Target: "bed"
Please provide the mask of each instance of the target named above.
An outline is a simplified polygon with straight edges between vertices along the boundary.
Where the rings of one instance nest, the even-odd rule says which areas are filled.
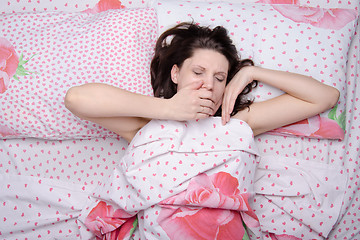
[[[259,164],[258,172],[265,172],[256,188],[255,204],[261,206],[254,210],[260,223],[260,232],[247,236],[252,239],[360,239],[360,163],[360,100],[359,76],[360,70],[359,1],[266,0],[260,1],[243,0],[205,1],[142,0],[128,1],[107,0],[69,1],[52,0],[38,1],[9,0],[3,3],[0,19],[0,211],[0,239],[89,239],[95,236],[78,220],[79,212],[94,189],[105,184],[126,152],[129,144],[117,135],[92,123],[74,117],[63,105],[64,96],[69,87],[89,82],[104,82],[135,92],[152,96],[152,91],[149,81],[149,66],[156,38],[165,29],[181,21],[193,21],[211,26],[223,25],[228,29],[241,56],[253,59],[256,65],[277,69],[308,74],[323,82],[338,88],[341,94],[337,105],[331,110],[300,122],[258,136],[254,139],[260,155],[265,159],[269,158],[290,159],[289,163],[300,164],[292,159],[302,159],[301,168],[313,177],[307,183],[319,205],[301,206],[298,194],[303,185],[298,185],[296,192],[282,196],[273,185],[290,187],[295,181],[291,175],[279,181],[276,176],[276,166],[270,171],[267,164]],[[261,84],[252,94],[256,102],[278,95],[282,92]],[[287,209],[289,198],[297,207],[296,211]],[[323,191],[316,184],[330,184],[330,188]],[[320,216],[314,218],[314,207]],[[135,233],[131,232],[133,238],[140,238]],[[151,238],[162,239],[154,234]]]

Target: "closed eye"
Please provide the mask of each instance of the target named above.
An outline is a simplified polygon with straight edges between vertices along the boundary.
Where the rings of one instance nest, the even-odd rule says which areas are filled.
[[[215,76],[215,79],[220,82],[224,81],[226,78],[226,76],[223,76],[222,74],[220,75]]]

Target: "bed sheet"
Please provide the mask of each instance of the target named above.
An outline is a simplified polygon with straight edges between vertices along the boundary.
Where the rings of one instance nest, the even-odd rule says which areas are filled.
[[[22,175],[39,177],[52,179],[60,181],[73,183],[82,185],[90,189],[102,183],[103,179],[108,177],[119,160],[124,153],[128,144],[125,140],[112,138],[102,138],[78,140],[55,141],[46,141],[41,139],[30,138],[2,140],[0,144],[0,174]]]
[[[360,70],[360,39],[359,35],[360,29],[358,24],[355,38],[352,43],[349,54],[349,62],[347,72],[347,90],[346,103],[347,119],[345,139],[343,141],[322,139],[314,139],[302,137],[287,137],[264,134],[255,138],[259,147],[260,153],[267,156],[282,156],[297,157],[312,161],[317,161],[345,168],[348,179],[346,191],[343,201],[340,216],[328,239],[360,239],[360,118],[360,87],[358,82]],[[90,191],[110,176],[116,164],[123,155],[128,144],[121,138],[101,138],[76,140],[53,141],[31,138],[0,140],[0,175],[14,175],[31,176],[55,180],[60,184],[76,184],[83,187],[85,191]],[[1,226],[7,219],[0,217],[0,239],[11,239],[11,237],[1,237]],[[0,202],[0,213],[3,205]],[[140,1],[139,6],[146,3]],[[349,1],[350,6],[354,3]]]

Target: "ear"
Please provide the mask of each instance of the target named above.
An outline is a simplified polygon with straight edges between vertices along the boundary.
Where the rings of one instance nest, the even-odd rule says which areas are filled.
[[[177,65],[175,64],[174,64],[171,70],[171,77],[172,81],[176,84],[178,84],[178,79],[177,79],[179,71],[179,69]]]

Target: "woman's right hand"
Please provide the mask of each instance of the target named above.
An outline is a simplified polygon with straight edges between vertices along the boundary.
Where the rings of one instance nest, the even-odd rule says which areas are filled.
[[[193,82],[187,86],[179,90],[170,100],[170,114],[169,119],[181,121],[188,120],[194,120],[206,118],[215,114],[215,104],[212,99],[212,92],[201,87],[203,83],[200,81],[198,82]]]

